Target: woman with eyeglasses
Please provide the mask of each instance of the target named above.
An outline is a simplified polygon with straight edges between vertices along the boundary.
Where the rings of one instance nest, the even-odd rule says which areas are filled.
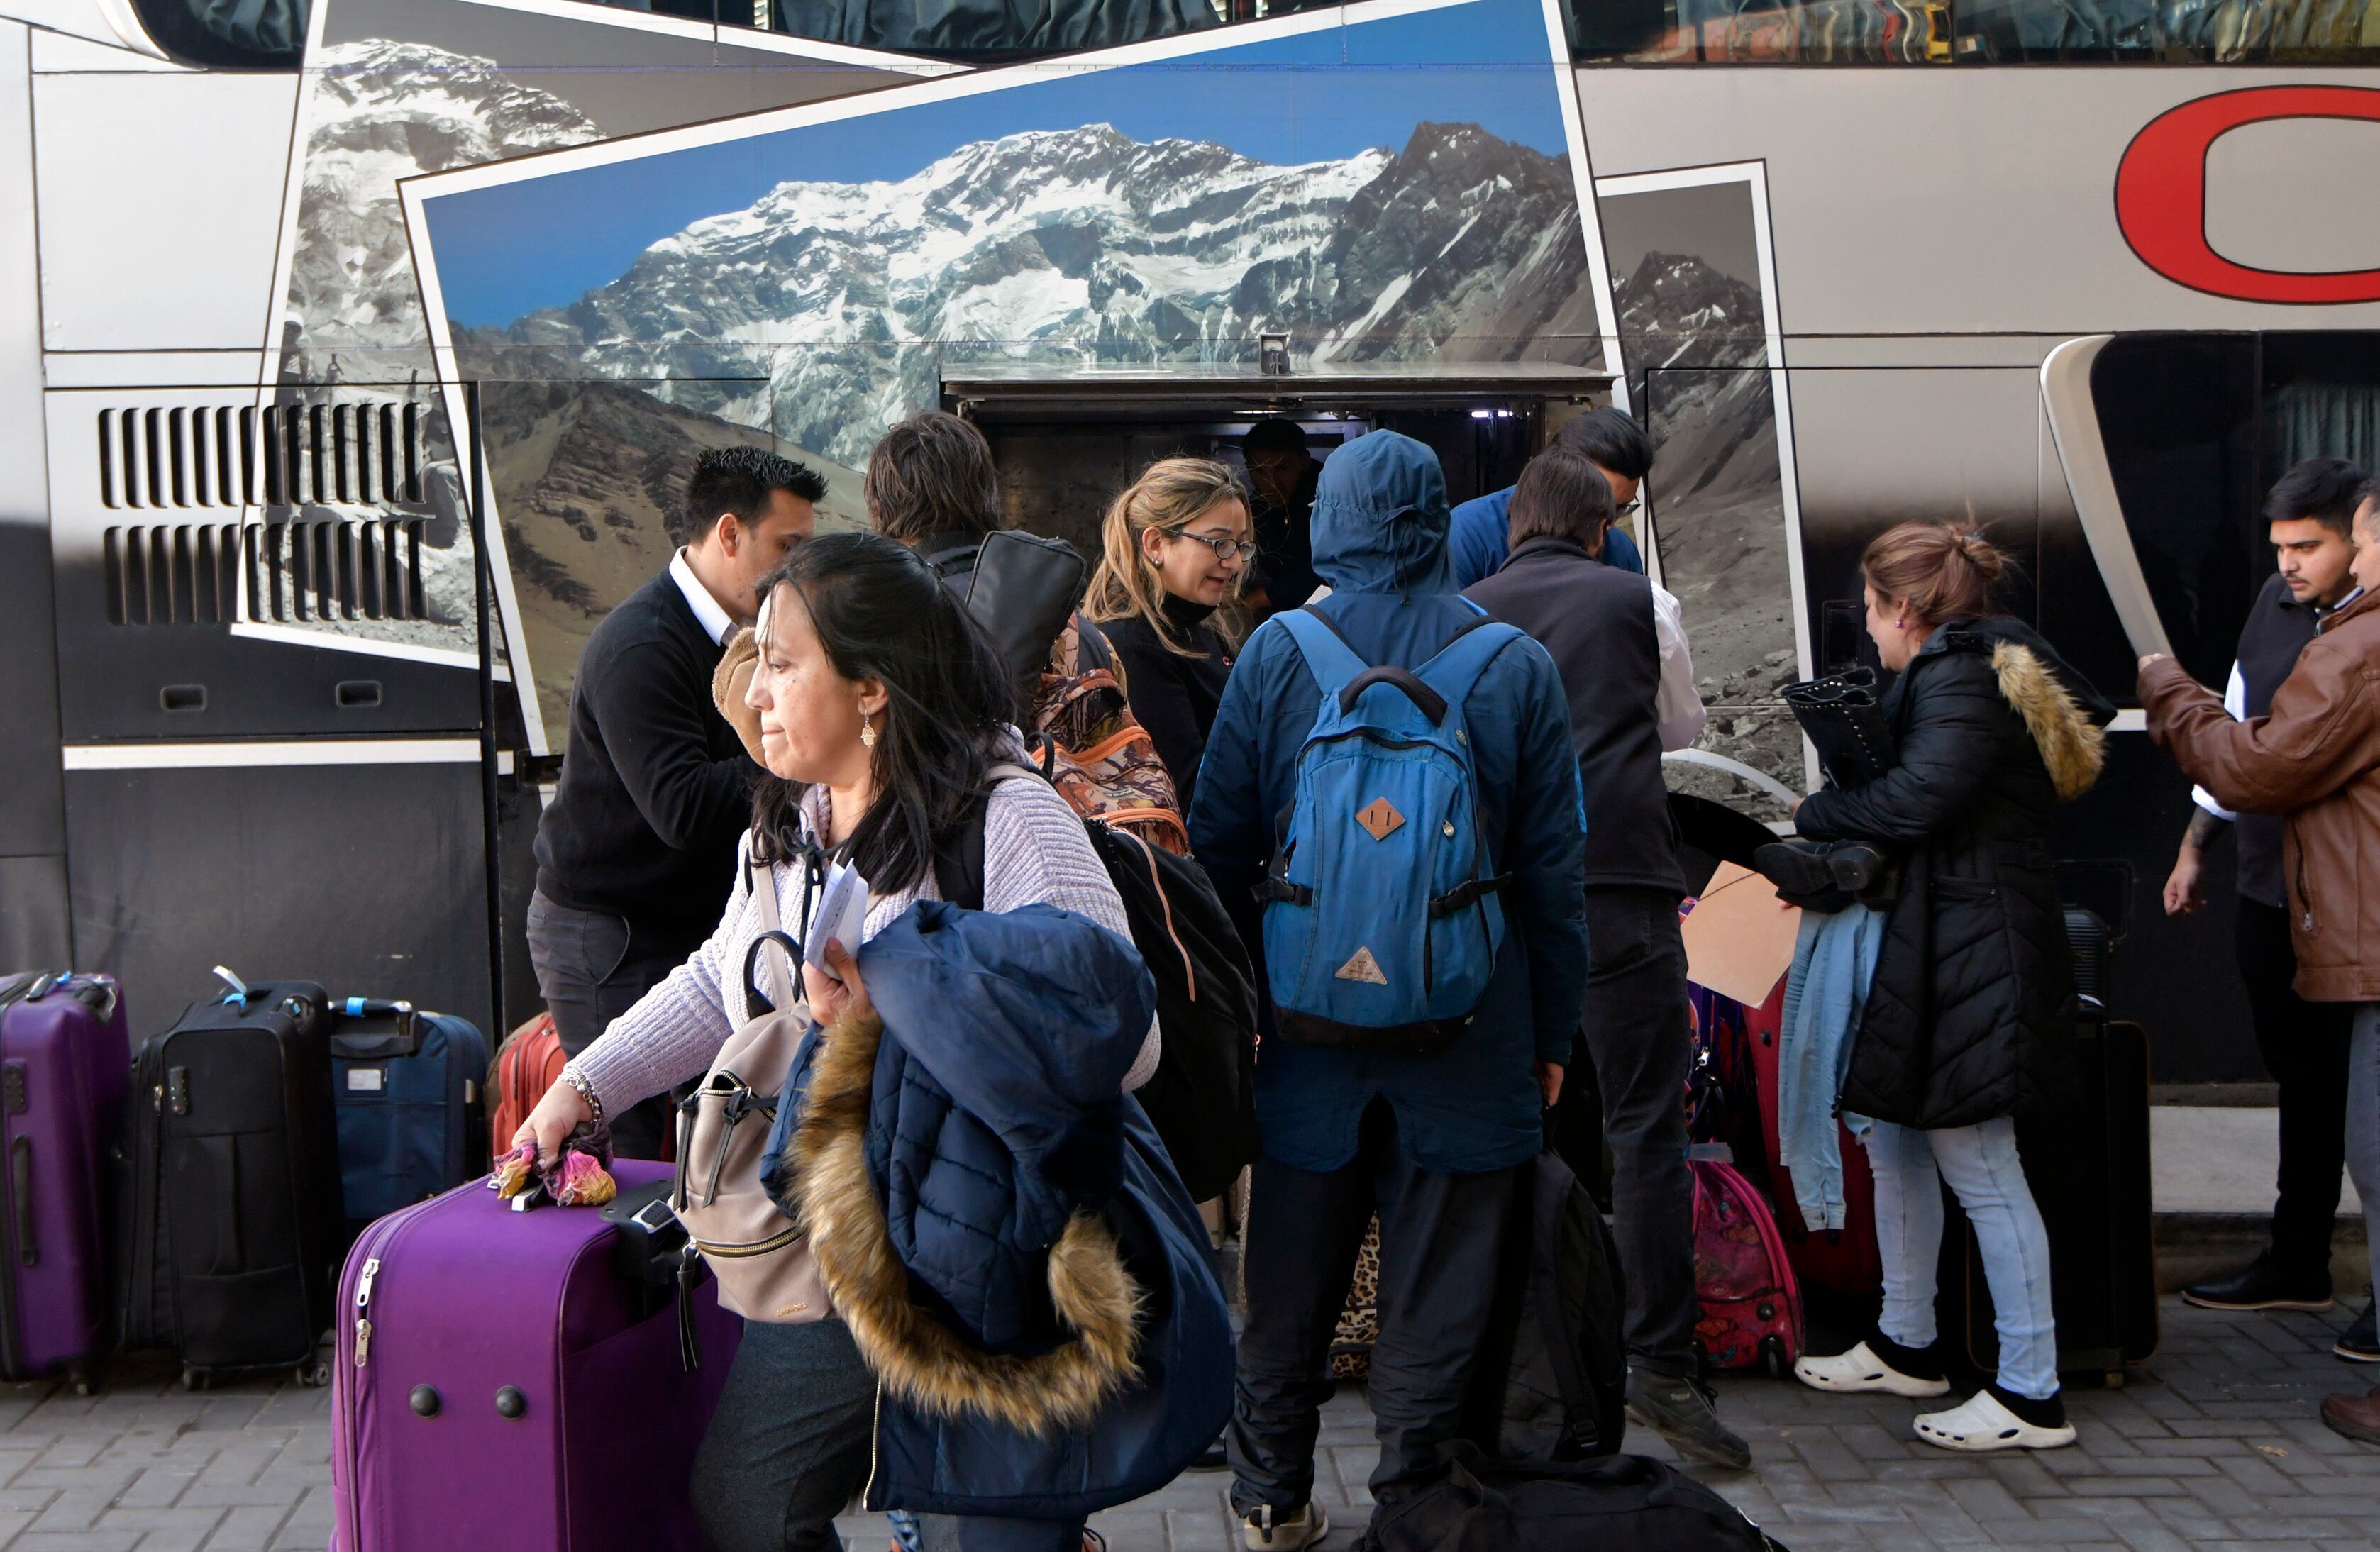
[[[1187,813],[1191,806],[1199,764],[1236,647],[1216,622],[1217,610],[1237,600],[1257,551],[1246,484],[1232,466],[1206,459],[1177,457],[1158,461],[1115,499],[1103,520],[1103,556],[1089,586],[1084,611],[1101,626],[1123,668],[1132,713],[1151,735]]]

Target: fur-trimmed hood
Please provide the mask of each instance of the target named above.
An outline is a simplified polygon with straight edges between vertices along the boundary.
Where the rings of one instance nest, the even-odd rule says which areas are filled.
[[[1053,1348],[1031,1355],[985,1352],[917,1301],[865,1162],[871,1093],[883,1028],[880,1018],[844,1018],[825,1033],[793,1141],[794,1196],[835,1310],[845,1322],[861,1353],[892,1396],[931,1416],[978,1414],[1035,1436],[1088,1425],[1114,1394],[1140,1377],[1137,1358],[1142,1292],[1123,1263],[1114,1235],[1096,1211],[1077,1207],[1047,1255],[1047,1286],[1050,1307],[1069,1336]]]
[[[1986,655],[2003,697],[2023,719],[2061,801],[2072,801],[2093,787],[2105,763],[2105,728],[2116,716],[2116,708],[2057,653],[2047,641],[2019,620],[1999,616],[1948,622],[1926,645],[1932,649],[1975,651]]]
[[[1153,1129],[1122,1085],[1149,1025],[1155,988],[1131,942],[1083,917],[1038,904],[998,914],[920,903],[869,940],[858,958],[875,1016],[845,1017],[814,1039],[789,1081],[771,1190],[804,1226],[834,1308],[881,1385],[869,1508],[1062,1521],[1161,1487],[1210,1441],[1229,1414],[1232,1366],[1231,1326],[1204,1229]]]

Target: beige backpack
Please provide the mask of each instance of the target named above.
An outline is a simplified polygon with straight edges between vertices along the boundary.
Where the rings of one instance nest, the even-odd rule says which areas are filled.
[[[759,1166],[783,1088],[811,1021],[808,1003],[795,998],[792,958],[780,925],[773,867],[766,862],[747,863],[751,895],[759,909],[762,931],[752,951],[766,964],[767,992],[774,1009],[741,1024],[724,1043],[699,1087],[681,1104],[673,1208],[717,1279],[721,1304],[752,1321],[799,1324],[822,1319],[831,1312],[824,1284],[802,1229],[780,1209],[762,1185]]]

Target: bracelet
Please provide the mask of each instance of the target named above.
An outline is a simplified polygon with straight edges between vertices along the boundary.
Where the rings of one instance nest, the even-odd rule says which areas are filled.
[[[573,1062],[565,1065],[561,1075],[562,1081],[570,1086],[585,1100],[597,1122],[603,1122],[605,1115],[605,1108],[600,1096],[589,1082]]]

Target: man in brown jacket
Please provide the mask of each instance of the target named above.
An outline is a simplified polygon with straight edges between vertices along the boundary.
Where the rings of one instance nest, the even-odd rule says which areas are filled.
[[[2191,777],[2228,808],[2284,815],[2283,867],[2298,966],[2294,988],[2306,1001],[2353,1003],[2345,1143],[2349,1171],[2362,1198],[2380,1285],[2380,481],[2364,491],[2354,520],[2356,594],[2327,616],[2274,697],[2269,716],[2239,723],[2171,658],[2159,654],[2142,659],[2139,689],[2152,735]],[[2366,1396],[2333,1395],[2322,1406],[2325,1423],[2346,1437],[2380,1444],[2380,1388]]]

